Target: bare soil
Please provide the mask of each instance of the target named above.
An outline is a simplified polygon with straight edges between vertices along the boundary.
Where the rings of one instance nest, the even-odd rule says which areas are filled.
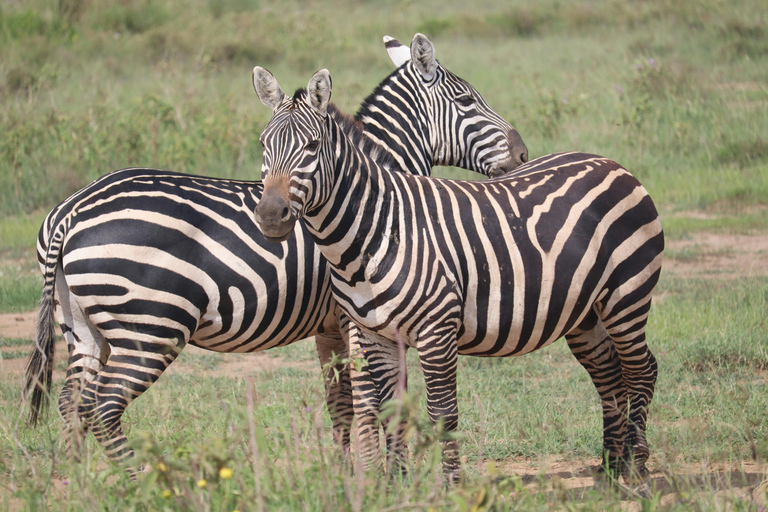
[[[703,232],[684,240],[667,241],[667,249],[662,271],[681,277],[730,278],[745,277],[768,276],[768,234],[753,235],[719,234]]]
[[[688,239],[668,241],[663,271],[679,277],[726,279],[746,277],[768,276],[768,234],[751,235],[705,233],[696,234]],[[709,493],[714,489],[722,500],[722,510],[732,510],[727,501],[738,498],[751,500],[756,507],[766,507],[766,494],[768,490],[768,467],[751,461],[744,461],[732,464],[705,464],[698,467],[654,468],[651,460],[651,488],[662,495],[662,505],[686,502],[698,492]],[[599,484],[592,476],[599,463],[598,459],[569,461],[547,459],[543,460],[510,460],[497,463],[499,471],[506,475],[520,475],[526,488],[549,494],[554,501],[564,498],[576,499]],[[215,377],[241,378],[251,374],[288,366],[301,367],[317,367],[314,361],[298,362],[286,361],[265,353],[244,355],[232,354],[218,360],[213,369],[201,369],[192,357],[188,363],[183,358],[172,365],[167,372],[171,374],[204,373]],[[33,339],[35,312],[0,314],[0,338]],[[27,359],[17,357],[9,359],[4,358],[0,362],[0,374],[15,375],[20,381]],[[637,501],[624,501],[622,509],[633,512],[642,509]],[[2,347],[2,353],[28,351],[29,346]],[[210,355],[211,352],[189,346],[184,351],[194,355]],[[66,354],[66,348],[62,342],[57,345],[57,354]],[[64,373],[58,370],[54,378],[62,378]]]
[[[26,338],[31,340],[34,333],[34,323],[36,316],[36,312],[26,312],[24,313],[12,313],[0,314],[0,337],[9,338]]]
[[[720,504],[719,510],[733,510],[733,506],[728,503],[736,499],[751,501],[757,507],[765,507],[767,502],[766,495],[768,491],[768,465],[750,461],[734,463],[703,463],[699,465],[683,465],[676,467],[653,468],[652,462],[648,464],[652,471],[648,483],[651,493],[661,495],[661,506],[694,501],[697,495],[710,496],[713,491]],[[607,483],[593,477],[600,464],[600,459],[568,461],[553,459],[536,460],[508,460],[498,466],[499,472],[505,475],[518,475],[526,489],[538,493],[546,493],[550,502],[561,502],[566,499],[577,501],[589,491],[603,487]],[[641,510],[641,503],[631,499],[636,491],[623,487],[622,510],[634,512]]]

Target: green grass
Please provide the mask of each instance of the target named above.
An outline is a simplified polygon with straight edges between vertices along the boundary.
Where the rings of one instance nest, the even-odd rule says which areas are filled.
[[[29,350],[26,349],[29,347],[25,347],[25,350],[9,350],[0,352],[0,357],[5,360],[20,359],[25,358],[29,356]],[[29,340],[25,340],[27,345],[29,344]]]
[[[762,130],[768,121],[765,26],[747,13],[759,11],[759,1],[745,0],[734,6],[712,1],[675,6],[659,0],[638,7],[616,0],[562,6],[553,2],[486,2],[469,10],[462,2],[430,2],[394,9],[384,17],[374,5],[343,2],[307,7],[300,3],[235,2],[191,0],[185,3],[112,1],[66,8],[40,1],[4,7],[0,21],[6,63],[0,70],[0,125],[4,133],[0,153],[7,171],[0,175],[0,212],[18,214],[49,208],[96,177],[122,166],[140,165],[228,177],[257,179],[260,157],[257,136],[270,113],[257,102],[250,83],[250,69],[256,64],[270,67],[287,90],[304,85],[314,70],[328,66],[334,78],[336,102],[350,112],[391,68],[379,40],[387,32],[407,41],[416,30],[425,31],[436,43],[439,58],[450,69],[471,81],[498,111],[516,125],[534,156],[572,148],[611,156],[637,174],[659,203],[694,209],[735,198],[739,203],[764,204],[768,198],[768,146]]]
[[[313,71],[326,66],[334,76],[334,101],[349,113],[392,68],[380,40],[385,33],[407,42],[417,30],[431,36],[441,63],[476,86],[489,103],[519,130],[534,157],[556,151],[579,150],[613,157],[638,177],[656,200],[668,239],[685,239],[699,232],[755,234],[768,233],[768,42],[768,29],[758,0],[693,2],[599,0],[595,2],[419,2],[396,5],[384,12],[377,3],[251,0],[121,1],[34,0],[0,5],[0,238],[0,313],[33,310],[41,288],[34,241],[46,211],[103,173],[125,166],[149,166],[224,177],[258,179],[261,158],[257,137],[271,114],[254,95],[249,76],[255,64],[273,70],[286,92],[305,85]],[[0,372],[0,508],[70,510],[258,510],[261,502],[270,510],[375,509],[526,510],[617,508],[619,497],[609,491],[521,490],[521,478],[477,462],[527,460],[535,466],[548,457],[581,461],[600,457],[600,405],[588,377],[561,342],[539,352],[511,360],[461,359],[459,379],[462,445],[469,481],[447,492],[434,482],[435,453],[427,450],[402,484],[388,485],[375,475],[352,477],[334,451],[318,373],[310,363],[251,373],[255,406],[252,424],[247,406],[249,382],[238,375],[220,378],[232,356],[183,354],[178,362],[190,371],[164,377],[129,408],[124,422],[142,460],[156,468],[161,461],[169,471],[154,471],[135,484],[107,462],[103,450],[89,437],[87,462],[70,466],[59,444],[60,419],[53,412],[38,430],[28,430],[19,421],[20,386],[16,374]],[[659,361],[659,381],[648,424],[653,468],[768,459],[766,278],[702,281],[664,276],[659,287],[649,326],[649,342]],[[423,383],[413,354],[409,354],[409,384],[418,443],[430,446],[435,437],[426,420]],[[716,509],[715,485],[665,479],[690,494],[663,510]],[[313,362],[317,355],[309,342],[271,352],[285,361]],[[27,350],[19,340],[2,339],[4,365]],[[679,261],[698,261],[702,249],[695,246],[668,254]],[[439,169],[436,174],[455,178],[476,178],[465,170]],[[744,500],[730,498],[733,510],[757,510]],[[667,490],[640,505],[653,511]],[[234,470],[232,479],[219,478],[222,464]],[[64,354],[58,354],[56,369],[65,369]],[[252,455],[252,435],[260,453]]]
[[[39,299],[42,286],[42,279],[36,264],[31,269],[29,264],[0,264],[0,313],[17,312],[25,312],[34,310]]]
[[[0,219],[0,313],[19,312],[26,312],[34,309],[39,299],[42,283],[36,255],[36,236],[45,215],[37,212],[24,215],[12,215]]]
[[[52,413],[37,431],[21,427],[0,437],[1,471],[18,486],[14,499],[33,507],[47,487],[53,511],[82,507],[84,497],[100,493],[103,507],[143,510],[197,508],[256,510],[260,492],[266,508],[283,510],[340,508],[369,510],[423,503],[460,511],[492,499],[497,510],[541,510],[565,500],[584,510],[597,510],[622,499],[610,490],[566,489],[537,492],[535,487],[524,487],[522,478],[496,469],[512,458],[536,466],[549,456],[568,462],[600,458],[601,424],[599,400],[590,380],[562,341],[535,353],[512,359],[460,358],[459,371],[460,434],[468,481],[447,492],[434,481],[434,436],[426,418],[423,382],[414,353],[409,352],[410,413],[416,433],[413,443],[432,447],[412,465],[408,479],[389,486],[373,473],[359,480],[348,473],[333,446],[319,373],[313,364],[250,371],[229,377],[208,377],[206,370],[219,371],[232,357],[247,361],[250,356],[182,354],[178,363],[193,371],[165,376],[129,408],[123,422],[142,462],[156,469],[137,483],[127,481],[120,470],[107,463],[103,451],[89,436],[86,463],[70,466],[57,444],[62,421]],[[671,476],[655,480],[659,492],[643,506],[654,506],[676,486],[704,511],[714,506],[714,484],[700,483],[705,474],[694,472],[708,463],[768,459],[768,340],[765,336],[768,278],[716,282],[667,278],[661,282],[649,326],[649,343],[659,362],[659,380],[649,416],[650,467],[667,469]],[[17,424],[19,392],[15,379],[1,381],[0,421],[9,426]],[[268,353],[289,362],[315,361],[314,345],[304,342]],[[46,482],[51,468],[51,453],[58,454],[52,478],[69,481],[68,491],[53,490]],[[760,475],[735,472],[731,478],[756,485]],[[107,495],[98,490],[104,481],[120,481]],[[252,424],[247,404],[251,382],[254,405]],[[218,475],[222,466],[233,470],[234,477],[224,480]],[[733,507],[748,507],[745,501],[732,497]],[[257,454],[252,453],[251,435],[256,442]],[[199,479],[206,479],[205,490],[198,487]]]
[[[10,338],[0,337],[0,347],[6,347],[27,346],[31,343],[29,339],[19,338]]]

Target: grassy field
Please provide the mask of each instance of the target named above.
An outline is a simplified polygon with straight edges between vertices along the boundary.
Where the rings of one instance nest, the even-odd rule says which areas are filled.
[[[258,179],[261,157],[257,137],[272,113],[257,100],[249,77],[254,64],[273,70],[286,91],[305,85],[312,72],[325,66],[332,72],[336,104],[350,113],[392,68],[380,39],[386,33],[406,42],[419,30],[434,40],[441,63],[473,84],[524,137],[532,157],[567,149],[607,155],[623,164],[643,182],[660,209],[670,250],[649,324],[649,342],[659,361],[660,374],[649,422],[654,498],[633,501],[617,492],[576,483],[566,472],[580,474],[600,457],[600,407],[594,388],[563,343],[515,360],[460,359],[460,424],[467,482],[446,492],[436,480],[435,436],[425,417],[423,382],[411,353],[408,410],[413,423],[414,462],[408,477],[396,484],[346,467],[333,448],[313,346],[307,342],[253,357],[184,352],[173,371],[130,407],[123,421],[142,461],[154,469],[135,483],[110,464],[91,438],[85,464],[69,465],[59,445],[61,421],[54,412],[37,431],[25,428],[19,417],[20,373],[29,340],[15,336],[0,337],[0,508],[14,510],[425,510],[429,508],[455,510],[760,510],[765,504],[765,466],[768,455],[768,355],[768,253],[758,243],[768,237],[768,19],[762,2],[755,0],[542,1],[418,2],[324,2],[236,0],[0,1],[0,313],[15,315],[34,310],[41,286],[34,247],[39,223],[53,206],[100,175],[123,166],[143,166],[240,179]],[[464,170],[438,169],[436,175],[470,178]],[[65,349],[59,348],[56,368],[63,369]],[[703,242],[713,237],[732,242],[715,246]]]

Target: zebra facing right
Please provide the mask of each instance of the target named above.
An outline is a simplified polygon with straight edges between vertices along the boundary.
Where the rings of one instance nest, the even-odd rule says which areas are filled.
[[[263,197],[254,214],[266,236],[275,240],[289,235],[300,218],[332,267],[332,293],[343,310],[363,330],[377,335],[367,341],[368,366],[374,379],[383,373],[378,367],[401,342],[417,350],[425,379],[428,412],[434,423],[442,419],[448,433],[458,427],[457,356],[505,357],[530,353],[564,336],[577,359],[588,370],[603,403],[603,464],[621,472],[629,482],[647,475],[645,464],[649,454],[645,433],[648,407],[653,396],[657,370],[656,361],[646,343],[645,329],[653,290],[660,275],[664,241],[659,215],[647,191],[627,170],[607,158],[579,153],[554,154],[534,160],[501,177],[480,182],[430,179],[394,171],[360,151],[355,141],[361,136],[355,123],[330,103],[331,81],[327,69],[316,72],[306,89],[286,97],[269,71],[257,67],[259,97],[274,113],[263,133],[265,179]],[[458,476],[459,467],[456,440],[444,445],[443,469],[450,481]],[[385,376],[377,386],[391,385]]]

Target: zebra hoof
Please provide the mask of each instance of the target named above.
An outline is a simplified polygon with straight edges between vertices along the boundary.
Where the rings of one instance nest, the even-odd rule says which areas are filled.
[[[635,461],[635,464],[629,463],[624,467],[622,475],[624,482],[631,487],[639,487],[648,481],[650,474],[644,463]]]
[[[602,463],[597,468],[594,475],[595,479],[608,480],[618,480],[622,475],[626,466],[626,462],[620,457],[609,457],[603,459]]]

